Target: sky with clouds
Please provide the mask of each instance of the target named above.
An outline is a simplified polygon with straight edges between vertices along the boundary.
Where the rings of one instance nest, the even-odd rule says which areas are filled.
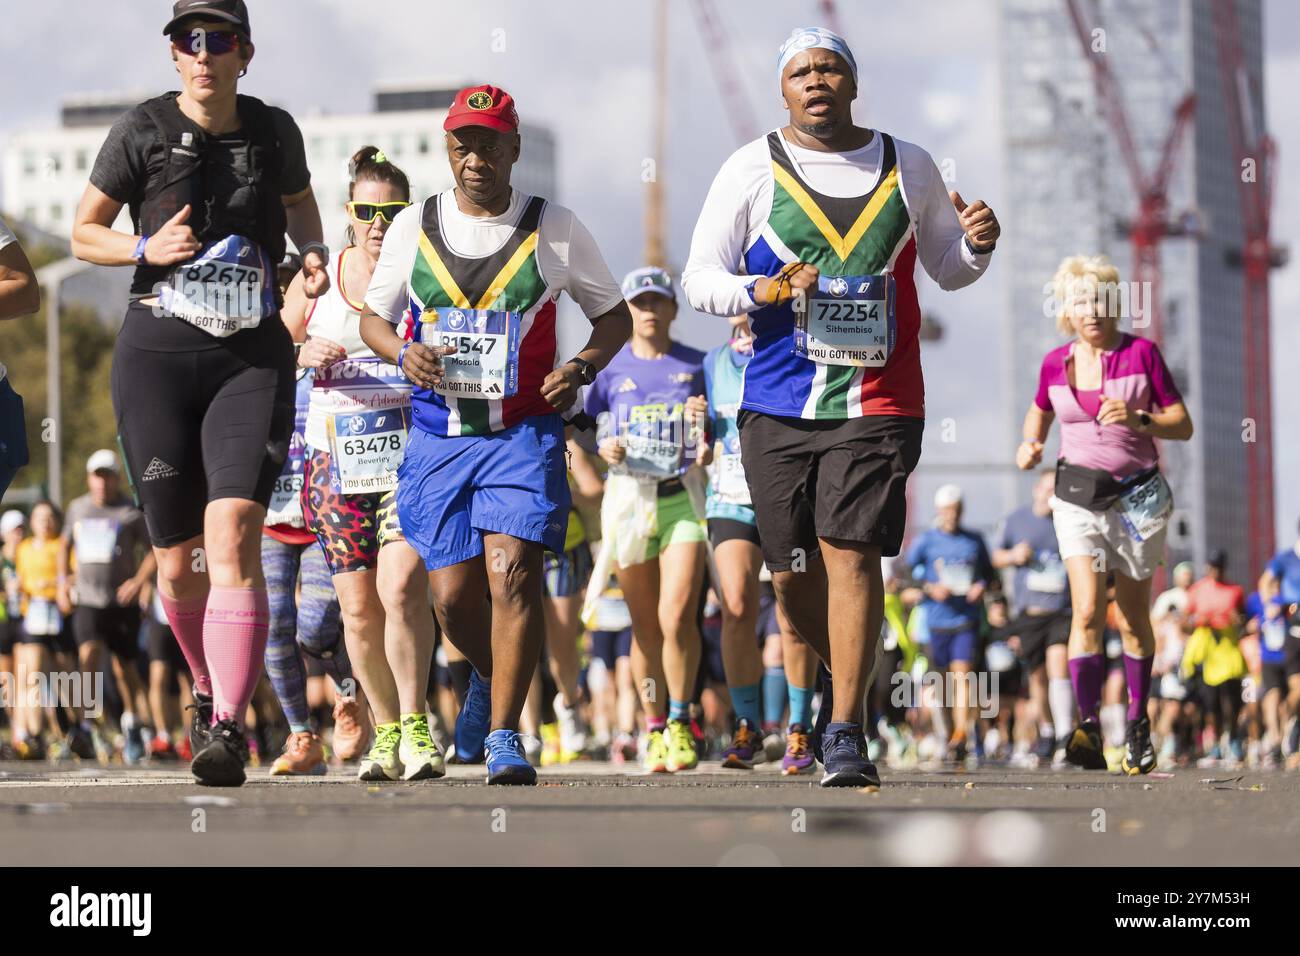
[[[558,143],[558,197],[591,228],[616,276],[638,264],[643,244],[643,161],[651,152],[653,22],[650,2],[483,0],[467,3],[424,0],[248,0],[258,52],[241,90],[271,100],[297,113],[367,111],[376,83],[490,81],[511,90],[524,121],[548,125]],[[982,197],[996,209],[1006,192],[1001,173],[998,73],[998,10],[995,0],[913,0],[897,7],[869,0],[838,3],[839,19],[858,59],[862,88],[854,112],[860,123],[881,128],[956,162],[956,186],[967,200]],[[54,125],[60,99],[78,92],[173,89],[174,75],[160,32],[171,6],[163,0],[56,0],[34,5],[8,0],[0,46],[5,106],[0,118],[0,142],[16,128]],[[930,434],[923,462],[1000,459],[1007,432],[999,381],[1005,376],[999,343],[1002,280],[996,257],[988,276],[957,294],[942,293],[924,276],[918,281],[923,307],[942,316],[948,335],[924,349],[929,417],[963,414],[960,442],[944,447]],[[685,263],[696,212],[720,163],[738,145],[709,62],[718,51],[705,45],[692,2],[670,0],[669,132],[661,176],[668,202],[667,249],[674,267]],[[761,132],[783,121],[774,68],[776,47],[793,26],[822,21],[816,0],[713,0],[730,38],[730,62]],[[1300,5],[1288,0],[1264,0],[1269,128],[1277,139],[1284,172],[1300,157],[1300,113],[1278,109],[1280,92],[1300,88]],[[1280,535],[1290,541],[1300,506],[1300,454],[1292,410],[1300,408],[1300,378],[1279,367],[1274,374]],[[1300,355],[1300,325],[1286,320],[1300,312],[1300,270],[1294,265],[1275,274],[1272,289],[1275,355]],[[1300,255],[1300,193],[1293,179],[1278,175],[1273,234]],[[687,343],[706,348],[725,336],[722,320],[683,314],[676,331]],[[990,526],[1002,502],[992,478],[970,475],[972,510],[980,525]],[[930,474],[921,488],[955,476]]]

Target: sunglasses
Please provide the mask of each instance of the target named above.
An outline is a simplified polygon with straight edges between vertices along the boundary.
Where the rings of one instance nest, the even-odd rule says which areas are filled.
[[[195,57],[205,50],[211,55],[223,55],[238,49],[242,35],[234,31],[207,31],[199,29],[188,31],[178,31],[171,35],[171,41],[180,51]]]
[[[381,216],[384,222],[391,224],[401,210],[411,205],[409,202],[399,201],[380,203],[370,203],[355,201],[350,201],[345,205],[351,216],[363,223],[369,224],[373,222],[377,216]]]

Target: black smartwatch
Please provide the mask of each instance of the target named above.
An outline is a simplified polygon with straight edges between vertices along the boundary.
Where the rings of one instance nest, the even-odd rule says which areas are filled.
[[[1149,429],[1152,423],[1152,419],[1149,413],[1144,410],[1138,410],[1136,414],[1142,429]]]
[[[588,386],[594,383],[598,373],[598,371],[593,364],[579,357],[573,357],[567,364],[573,364],[578,368],[583,384]]]

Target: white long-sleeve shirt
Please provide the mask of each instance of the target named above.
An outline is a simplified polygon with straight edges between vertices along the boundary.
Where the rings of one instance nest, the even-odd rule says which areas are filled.
[[[687,301],[696,310],[725,317],[757,309],[746,288],[753,278],[744,273],[743,255],[763,231],[771,210],[773,191],[772,161],[765,135],[739,148],[726,160],[712,183],[694,230],[689,259],[681,279]],[[974,282],[986,269],[992,253],[976,254],[963,242],[964,234],[941,175],[929,153],[917,145],[895,138],[901,191],[915,231],[918,258],[929,276],[945,290],[955,290]],[[830,197],[852,197],[867,194],[880,175],[883,139],[877,133],[865,147],[847,152],[821,152],[794,145],[781,137],[788,156],[809,186]]]

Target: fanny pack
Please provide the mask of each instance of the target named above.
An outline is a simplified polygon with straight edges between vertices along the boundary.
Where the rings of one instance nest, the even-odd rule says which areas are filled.
[[[1148,480],[1159,471],[1156,465],[1121,480],[1115,479],[1109,472],[1069,463],[1061,457],[1056,464],[1054,495],[1062,501],[1095,511],[1105,511],[1127,490]]]

